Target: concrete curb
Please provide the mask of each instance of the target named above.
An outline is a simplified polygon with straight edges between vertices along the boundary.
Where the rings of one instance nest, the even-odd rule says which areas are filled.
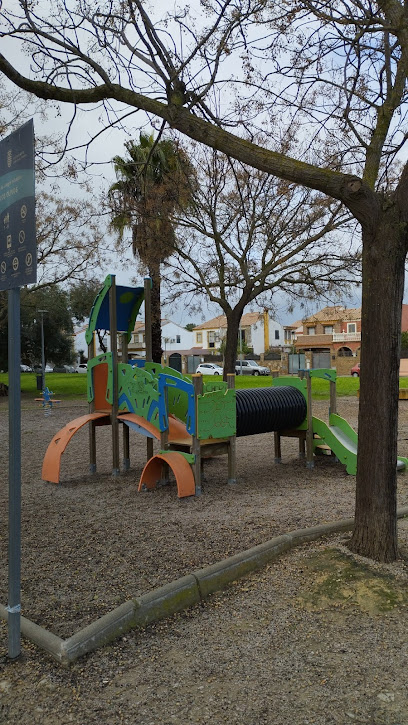
[[[201,598],[196,578],[190,574],[161,587],[151,591],[135,600],[135,612],[133,626],[142,627],[146,626],[151,623],[167,617],[200,602]]]
[[[240,578],[253,571],[261,568],[284,552],[290,549],[292,545],[292,540],[290,535],[283,535],[257,546],[209,566],[193,572],[193,576],[196,578],[202,600],[206,599],[209,595],[224,588],[230,583]]]
[[[135,607],[134,601],[130,600],[114,609],[81,630],[66,640],[62,642],[60,656],[61,665],[68,665],[87,653],[111,641],[132,627]]]
[[[60,638],[21,616],[21,633],[53,657],[56,661],[65,666],[69,665],[85,654],[94,650],[117,638],[121,634],[133,628],[141,628],[172,615],[204,600],[212,594],[223,589],[229,584],[253,571],[260,569],[283,553],[307,542],[316,540],[322,537],[353,529],[354,519],[346,519],[305,529],[300,529],[278,537],[214,564],[193,572],[137,598],[126,602],[78,632],[66,640]],[[408,516],[408,506],[398,509],[397,518]],[[0,618],[7,621],[7,609],[0,604]]]
[[[354,519],[346,519],[333,524],[324,524],[307,529],[300,529],[278,537],[233,556],[192,573],[197,579],[200,590],[201,598],[204,599],[211,594],[222,589],[233,581],[242,577],[251,572],[261,568],[271,561],[277,558],[280,554],[308,541],[315,540],[325,535],[352,529]]]
[[[61,650],[64,643],[64,640],[26,618],[21,615],[20,624],[21,634],[42,649],[50,654],[57,662],[62,663]],[[6,621],[8,620],[8,615],[7,608],[0,604],[0,618]]]

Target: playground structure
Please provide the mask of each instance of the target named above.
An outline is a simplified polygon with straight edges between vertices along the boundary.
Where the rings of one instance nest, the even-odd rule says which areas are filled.
[[[120,473],[119,428],[123,433],[123,469],[130,469],[129,429],[147,437],[147,462],[140,477],[139,490],[150,489],[168,482],[170,469],[174,474],[179,498],[201,494],[202,464],[206,458],[225,454],[228,459],[228,484],[236,483],[236,437],[274,432],[275,463],[281,462],[281,437],[296,437],[299,441],[299,455],[306,458],[308,468],[314,466],[314,455],[320,452],[331,454],[344,464],[348,473],[356,474],[358,435],[336,411],[336,372],[332,370],[306,370],[302,378],[282,377],[273,379],[273,387],[242,390],[235,390],[235,374],[228,375],[228,381],[203,382],[202,375],[193,375],[192,380],[171,368],[151,362],[150,279],[146,278],[144,288],[117,287],[114,275],[108,275],[91,311],[86,337],[88,348],[87,388],[89,412],[69,423],[52,438],[44,458],[42,476],[45,481],[59,483],[61,456],[72,438],[84,425],[89,425],[90,472],[96,472],[96,426],[110,425],[112,432],[112,471],[114,476]],[[128,343],[143,299],[145,303],[146,360],[128,361]],[[313,416],[311,387],[313,377],[322,377],[330,382],[329,424]],[[111,350],[100,355],[95,354],[95,333],[99,330],[110,331]],[[397,467],[402,470],[408,463],[408,459],[400,458]],[[118,360],[118,334],[121,340],[121,361]],[[159,441],[159,451],[153,455],[153,442]]]

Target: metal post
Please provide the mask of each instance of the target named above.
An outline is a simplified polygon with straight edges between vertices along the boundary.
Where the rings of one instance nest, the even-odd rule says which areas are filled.
[[[89,426],[89,469],[90,473],[95,473],[97,469],[96,460],[96,438],[95,421],[91,420]],[[96,350],[95,349],[95,334],[94,332],[91,343],[88,346],[88,362],[95,357]],[[88,412],[91,413],[95,411],[95,404],[92,400],[88,405]],[[87,372],[87,388],[89,388],[89,376],[93,374],[88,367]]]
[[[198,396],[203,394],[203,380],[201,374],[192,374],[192,381],[194,390],[195,406],[195,417],[196,429],[195,433],[192,437],[192,444],[191,451],[195,457],[195,461],[193,465],[193,469],[195,481],[195,495],[197,496],[201,495],[201,449],[200,440],[198,437]]]
[[[112,282],[109,292],[110,328],[110,344],[112,359],[112,400],[111,417],[112,439],[112,473],[114,476],[119,475],[120,471],[119,437],[118,407],[118,365],[117,342],[117,316],[116,293],[116,286],[115,275],[111,275]]]
[[[8,290],[8,359],[9,381],[9,547],[8,614],[8,654],[11,659],[19,656],[21,651],[21,637],[20,620],[21,604],[20,600],[21,582],[21,400],[20,377],[21,351],[20,314],[20,287]]]
[[[306,370],[307,388],[307,421],[306,444],[306,466],[310,469],[314,468],[313,445],[313,425],[312,402],[312,380],[310,374],[310,370]]]
[[[37,310],[41,315],[41,366],[42,392],[45,388],[45,352],[44,331],[44,319],[43,317],[44,313],[49,312],[46,310]]]
[[[123,466],[125,471],[130,470],[130,434],[129,427],[124,423],[122,424],[123,446]],[[128,364],[128,336],[127,332],[121,334],[121,364]]]

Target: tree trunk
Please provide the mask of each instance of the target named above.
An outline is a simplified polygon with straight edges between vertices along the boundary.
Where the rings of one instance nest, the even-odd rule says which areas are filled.
[[[394,203],[379,212],[378,223],[370,231],[363,229],[362,331],[359,424],[358,434],[359,438],[356,493],[355,525],[349,545],[351,550],[361,555],[377,560],[387,562],[395,560],[397,556],[396,499],[397,478],[396,471],[398,424],[399,356],[400,351],[401,309],[404,287],[404,265],[407,241],[405,225],[401,224],[398,209]]]
[[[242,316],[242,311],[236,308],[228,312],[227,317],[227,329],[226,344],[224,358],[224,373],[223,377],[225,381],[228,373],[235,373],[235,363],[237,355],[237,351],[239,327]]]
[[[156,363],[161,363],[162,352],[161,335],[161,303],[160,286],[161,282],[160,267],[160,261],[154,261],[149,263],[149,273],[152,279],[151,302],[152,334],[152,361]]]

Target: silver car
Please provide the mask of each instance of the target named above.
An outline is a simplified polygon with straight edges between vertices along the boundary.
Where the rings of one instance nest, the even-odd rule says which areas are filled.
[[[262,376],[271,374],[268,367],[258,365],[258,363],[254,360],[236,360],[235,370],[236,374],[252,375],[257,376],[262,375]]]

